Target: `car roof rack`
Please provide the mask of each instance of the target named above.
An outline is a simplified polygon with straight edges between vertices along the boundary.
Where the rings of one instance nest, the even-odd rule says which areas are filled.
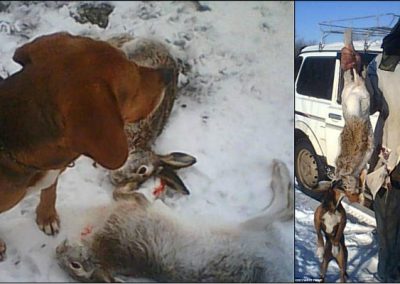
[[[369,47],[372,39],[381,39],[385,36],[390,33],[391,29],[400,17],[400,15],[392,13],[388,13],[382,14],[368,16],[349,18],[334,20],[325,21],[318,23],[321,31],[321,39],[319,45],[319,49],[322,50],[325,44],[325,41],[328,36],[336,34],[344,34],[347,29],[351,29],[352,31],[353,38],[357,40],[364,40],[364,50],[367,50]],[[371,26],[371,20],[375,21],[375,25]],[[369,26],[364,25],[369,22]]]

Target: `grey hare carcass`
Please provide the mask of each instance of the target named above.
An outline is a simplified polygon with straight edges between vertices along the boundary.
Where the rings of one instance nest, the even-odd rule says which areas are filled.
[[[189,194],[189,191],[175,172],[176,170],[193,165],[196,161],[195,157],[181,152],[175,152],[165,155],[156,154],[152,149],[155,140],[161,133],[166,124],[172,110],[173,105],[177,95],[178,83],[178,77],[182,68],[167,46],[156,39],[142,38],[134,38],[128,34],[120,34],[107,39],[106,41],[124,52],[128,59],[140,66],[163,70],[166,76],[172,77],[171,82],[164,91],[163,96],[155,110],[146,117],[136,122],[126,124],[124,128],[128,139],[129,151],[128,159],[122,167],[116,170],[110,171],[110,178],[112,183],[118,187],[124,187],[134,191],[151,176],[157,176],[161,178],[166,185],[183,194]]]
[[[291,257],[285,254],[275,223],[290,220],[293,216],[293,188],[289,172],[284,163],[275,160],[273,164],[271,188],[274,194],[270,205],[258,216],[237,225],[228,224],[213,226],[203,220],[196,221],[189,217],[178,214],[159,200],[152,202],[141,193],[136,191],[122,196],[100,217],[89,235],[75,242],[65,241],[56,248],[58,264],[76,280],[86,282],[109,282],[120,281],[121,277],[138,277],[163,282],[274,282],[291,281],[293,265],[289,260]]]

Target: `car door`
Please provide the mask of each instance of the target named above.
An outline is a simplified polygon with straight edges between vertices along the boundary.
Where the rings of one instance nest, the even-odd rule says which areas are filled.
[[[344,119],[342,113],[342,106],[338,102],[337,98],[340,81],[341,70],[340,69],[340,59],[336,53],[335,59],[330,62],[331,66],[330,67],[333,72],[330,82],[333,86],[328,86],[332,89],[331,103],[327,109],[326,124],[326,138],[327,152],[326,156],[327,160],[327,164],[331,166],[335,166],[335,161],[340,149],[339,142],[339,137],[342,130],[344,126]]]

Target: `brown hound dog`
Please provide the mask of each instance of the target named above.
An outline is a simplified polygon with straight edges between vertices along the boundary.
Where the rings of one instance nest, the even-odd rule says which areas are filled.
[[[65,33],[58,33],[40,37],[16,50],[13,59],[22,65],[22,69],[6,79],[0,81],[0,213],[8,210],[17,204],[32,189],[42,190],[37,212],[36,222],[45,233],[53,235],[59,231],[59,219],[55,208],[57,179],[60,173],[72,162],[82,154],[92,158],[106,169],[116,169],[123,165],[128,155],[128,146],[124,128],[125,123],[134,122],[147,116],[158,105],[171,78],[169,70],[157,70],[138,66],[127,58],[123,52],[105,42]],[[0,260],[4,259],[6,248],[5,243],[0,239]]]
[[[340,270],[340,282],[346,282],[347,273],[346,272],[348,254],[343,233],[346,225],[346,213],[341,203],[341,201],[346,195],[340,187],[340,180],[339,183],[333,183],[327,190],[321,205],[315,210],[314,217],[314,225],[317,232],[317,255],[322,261],[320,269],[322,283],[324,282],[329,262],[333,259],[337,260]],[[325,245],[322,232],[324,233],[325,239]]]

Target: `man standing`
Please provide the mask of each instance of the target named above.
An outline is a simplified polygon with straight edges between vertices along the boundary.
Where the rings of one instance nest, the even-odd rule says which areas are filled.
[[[370,171],[374,171],[378,158],[378,154],[383,146],[394,151],[400,146],[400,43],[400,19],[390,33],[382,41],[383,54],[379,55],[369,64],[367,72],[366,84],[371,96],[371,113],[380,112],[374,135],[375,141],[375,151],[371,158],[370,165]],[[400,167],[398,164],[390,174],[391,185],[391,189],[380,188],[376,195],[374,202],[374,209],[376,218],[379,248],[378,257],[378,277],[381,282],[400,282]],[[353,50],[346,47],[342,49],[341,65],[343,70],[347,70],[352,67],[360,71],[360,59]]]

